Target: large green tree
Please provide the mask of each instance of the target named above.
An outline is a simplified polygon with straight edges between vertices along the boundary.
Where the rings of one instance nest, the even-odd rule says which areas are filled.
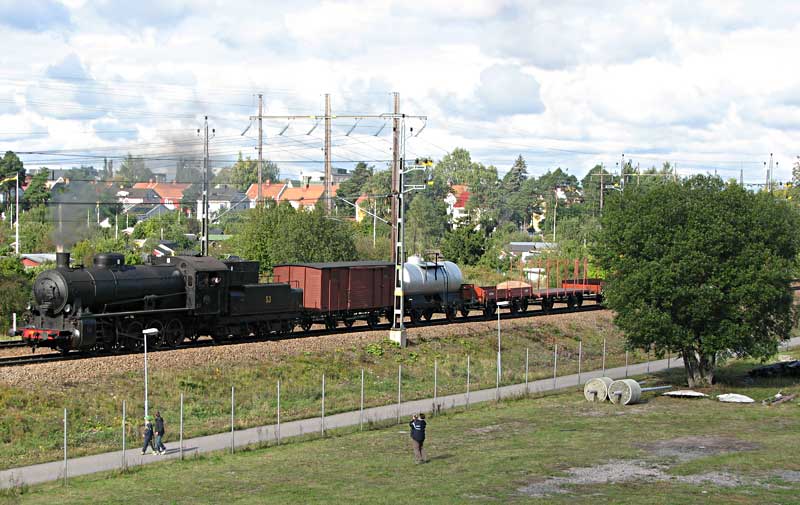
[[[347,223],[327,218],[323,210],[317,209],[310,212],[303,210],[295,210],[287,201],[279,205],[270,205],[248,210],[233,242],[233,249],[240,257],[260,261],[262,270],[270,270],[275,264],[294,262],[318,262],[355,260],[357,256],[352,227]]]
[[[698,176],[684,181],[637,187],[629,184],[624,191],[610,195],[602,217],[602,230],[596,251],[601,264],[607,272],[606,303],[616,312],[615,321],[624,332],[630,347],[655,350],[659,354],[669,351],[682,355],[689,386],[711,385],[718,364],[728,356],[764,358],[776,352],[780,341],[788,337],[794,321],[790,280],[794,275],[800,241],[798,234],[799,217],[788,204],[767,193],[751,193],[736,184],[726,184],[718,178]]]
[[[23,196],[27,208],[40,205],[45,205],[51,196],[46,184],[48,179],[48,170],[45,168],[41,168],[31,179],[31,181]]]
[[[239,152],[237,161],[231,166],[220,171],[214,179],[214,182],[219,183],[230,184],[240,191],[246,191],[253,184],[257,183],[258,179],[258,161],[254,160],[249,157],[243,158],[241,152]],[[262,181],[266,183],[268,181],[276,181],[279,177],[279,168],[275,163],[268,160],[264,160],[262,168]]]
[[[129,153],[123,160],[115,177],[119,181],[132,185],[138,182],[149,182],[154,176],[151,170],[147,167],[143,158],[133,156]]]

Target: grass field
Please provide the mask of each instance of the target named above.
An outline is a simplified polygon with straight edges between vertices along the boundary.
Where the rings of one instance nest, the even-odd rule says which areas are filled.
[[[427,448],[431,462],[425,465],[413,465],[405,426],[393,426],[364,433],[339,433],[327,438],[251,450],[232,455],[217,455],[179,462],[166,462],[120,474],[107,474],[72,479],[67,488],[56,483],[5,493],[5,502],[32,504],[75,503],[456,503],[671,504],[706,503],[731,504],[800,503],[800,412],[795,402],[777,406],[722,404],[713,400],[681,400],[647,395],[643,404],[625,407],[589,404],[576,392],[486,405],[434,417],[429,423]],[[800,392],[797,381],[779,379],[748,381],[745,372],[753,363],[738,362],[719,372],[720,383],[707,393],[736,391],[760,399],[771,396],[780,388],[785,393]],[[680,372],[645,378],[652,383],[680,383]]]
[[[276,413],[276,383],[280,378],[282,421],[319,416],[321,393],[321,374],[326,374],[326,413],[354,410],[359,406],[361,368],[365,369],[366,406],[385,405],[397,400],[397,365],[403,366],[403,398],[408,400],[433,396],[433,361],[438,363],[438,394],[464,392],[467,354],[471,359],[471,381],[473,389],[493,387],[495,383],[496,332],[489,323],[486,330],[467,332],[459,325],[454,326],[452,335],[428,339],[418,339],[406,349],[399,349],[390,342],[380,342],[316,353],[308,352],[268,359],[264,361],[178,369],[150,368],[150,408],[161,410],[173,427],[177,426],[180,393],[185,393],[185,437],[192,437],[229,430],[231,385],[236,387],[237,429],[274,423]],[[121,402],[127,400],[128,440],[138,440],[139,421],[143,413],[141,372],[113,374],[87,381],[54,385],[32,381],[23,387],[0,384],[0,469],[59,459],[62,451],[62,417],[65,406],[69,412],[70,455],[74,457],[113,450],[120,448]],[[608,366],[624,364],[621,336],[606,312],[595,312],[576,323],[572,321],[556,325],[537,318],[522,320],[518,328],[503,332],[503,384],[524,382],[525,348],[530,349],[530,379],[552,376],[553,343],[559,344],[559,373],[568,374],[576,372],[579,340],[583,342],[583,370],[601,368],[602,340],[607,338]],[[631,355],[631,362],[645,357]]]

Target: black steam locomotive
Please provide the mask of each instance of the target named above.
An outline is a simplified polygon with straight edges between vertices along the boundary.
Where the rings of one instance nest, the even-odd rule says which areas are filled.
[[[291,332],[301,310],[302,291],[284,283],[259,283],[257,262],[234,260],[221,261],[210,257],[177,256],[151,259],[147,265],[126,265],[122,254],[104,253],[95,256],[91,267],[69,267],[69,253],[57,253],[57,268],[42,273],[35,281],[33,292],[35,302],[29,307],[28,322],[20,331],[24,340],[34,347],[41,346],[67,351],[71,349],[87,350],[140,349],[144,344],[143,330],[150,327],[159,330],[147,343],[156,347],[174,347],[188,340],[197,340],[200,331],[217,339],[239,336],[267,336]]]

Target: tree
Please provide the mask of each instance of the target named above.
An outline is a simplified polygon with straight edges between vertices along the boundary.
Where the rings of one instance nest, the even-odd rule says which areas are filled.
[[[220,183],[234,185],[239,191],[245,191],[253,184],[258,183],[258,161],[250,158],[243,159],[241,151],[239,152],[237,161],[233,166],[221,170],[214,179],[215,183]],[[265,160],[262,169],[262,181],[276,181],[279,177],[279,171],[277,165],[269,160]]]
[[[602,219],[602,230],[596,252],[601,265],[606,271],[606,304],[616,312],[615,322],[625,332],[629,347],[646,349],[654,348],[658,355],[670,351],[682,355],[690,387],[712,384],[716,365],[729,356],[764,358],[774,353],[780,340],[788,337],[794,319],[789,281],[793,276],[800,241],[796,232],[800,221],[788,204],[766,193],[753,194],[736,184],[725,184],[718,178],[699,176],[681,182],[668,182],[648,187],[630,186],[609,196]]]
[[[123,160],[116,176],[119,181],[132,185],[137,182],[147,182],[153,178],[154,176],[151,170],[147,167],[143,158],[135,157],[129,153],[125,159]]]
[[[29,185],[23,196],[23,200],[25,201],[27,208],[31,208],[32,206],[45,205],[51,196],[46,184],[48,179],[48,168],[42,168],[33,176]]]
[[[185,234],[197,232],[196,220],[181,219],[179,211],[167,212],[135,224],[132,236],[137,239],[163,239],[175,242],[180,249],[188,249],[193,246],[192,241]]]
[[[405,216],[406,227],[405,232],[405,241],[408,254],[416,253],[420,254],[439,245],[440,241],[448,227],[446,205],[443,201],[426,192],[422,192],[415,195],[408,207]]]
[[[480,232],[474,230],[471,226],[465,225],[461,225],[453,230],[449,230],[445,235],[441,245],[441,250],[445,259],[452,261],[460,265],[475,265],[478,263],[485,251],[485,244],[486,240]]]
[[[363,162],[358,162],[349,178],[341,183],[337,191],[337,196],[353,203],[364,191],[365,185],[369,182],[373,175],[374,167],[370,166]],[[351,206],[337,201],[337,205],[340,209],[339,212],[348,215],[354,215],[355,209]]]
[[[279,205],[260,206],[246,211],[246,216],[240,226],[232,246],[234,251],[241,257],[261,262],[261,271],[270,271],[275,264],[297,262],[314,262],[347,261],[355,260],[357,256],[353,230],[348,223],[328,219],[324,211],[317,209],[313,211],[295,210],[287,201]]]
[[[524,181],[527,179],[526,162],[520,154],[508,173],[504,176],[502,184],[504,190],[508,193],[512,193],[520,190]]]
[[[0,161],[0,191],[4,192],[6,201],[10,203],[12,192],[16,185],[16,179],[18,176],[20,185],[24,182],[26,173],[22,162],[13,151],[7,151]]]

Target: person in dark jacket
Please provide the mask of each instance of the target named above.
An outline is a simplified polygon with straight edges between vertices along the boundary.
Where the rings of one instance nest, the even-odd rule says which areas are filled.
[[[159,411],[157,411],[155,418],[155,450],[160,454],[166,453],[166,448],[163,442],[163,438],[165,434],[165,430],[164,421]]]
[[[410,428],[410,434],[412,441],[414,451],[415,463],[425,463],[426,461],[423,445],[425,440],[425,431],[426,427],[425,414],[421,413],[418,415],[413,416],[409,424]]]
[[[145,456],[148,446],[151,446],[153,439],[153,425],[150,419],[150,416],[145,416],[145,424],[143,436],[144,436],[144,445],[143,443],[141,454]],[[157,452],[153,446],[153,453]]]

